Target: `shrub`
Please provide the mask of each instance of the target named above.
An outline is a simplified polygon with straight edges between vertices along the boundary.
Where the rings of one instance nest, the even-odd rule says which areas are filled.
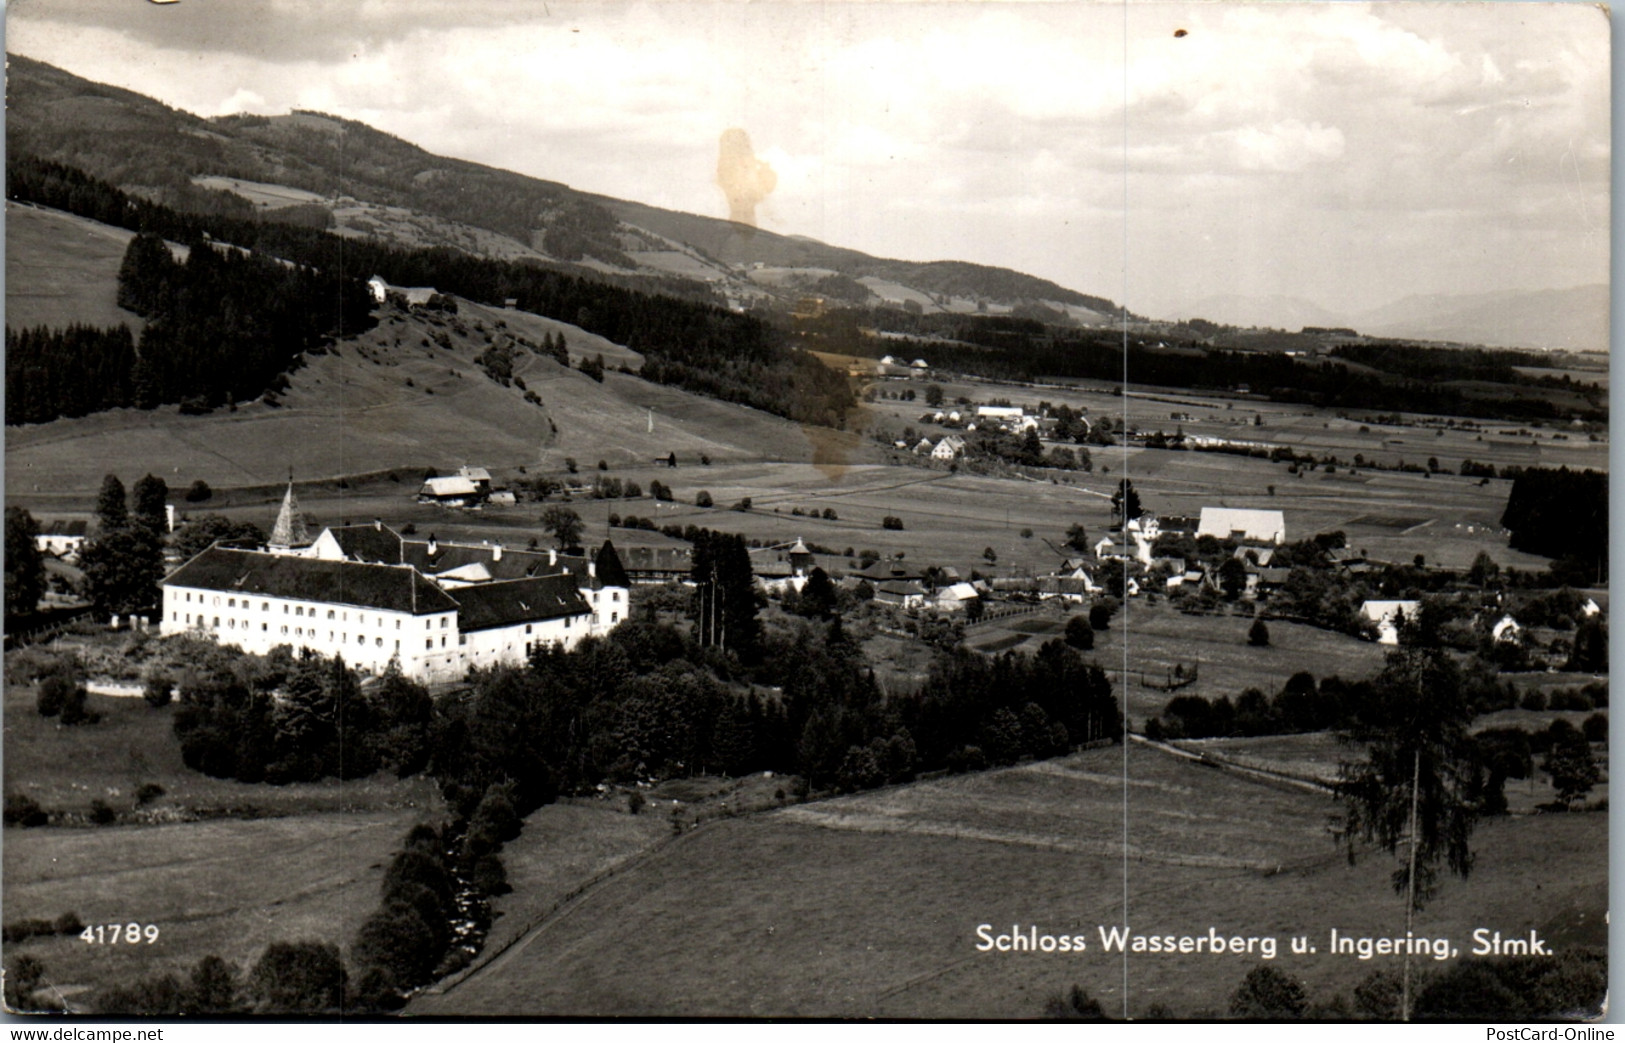
[[[882,518],[882,528],[886,530],[895,530],[899,531],[904,529],[904,524],[902,519],[898,516],[887,515]]]
[[[352,955],[357,967],[378,968],[396,987],[409,988],[429,980],[441,957],[435,932],[411,904],[392,902],[370,916],[357,933]]]
[[[697,507],[704,508],[710,508],[714,506],[714,502],[711,494],[707,491],[702,490],[696,494],[695,503]]]
[[[629,795],[627,803],[628,812],[633,815],[637,815],[646,804],[646,800],[641,792],[635,790]]]
[[[1248,645],[1258,647],[1267,647],[1270,643],[1270,634],[1262,618],[1254,621],[1248,632]]]
[[[1073,1020],[1104,1021],[1109,1020],[1099,1002],[1091,997],[1079,986],[1073,985],[1069,993],[1053,995],[1045,1002],[1044,1017],[1055,1020]]]
[[[170,678],[162,674],[155,673],[147,677],[144,685],[143,696],[146,702],[154,708],[160,708],[169,704],[172,700],[173,682]]]
[[[270,944],[249,975],[245,990],[259,1012],[293,1012],[314,1013],[341,1009],[344,997],[347,975],[338,947],[330,943],[309,940],[293,942],[278,941]]]
[[[39,685],[36,702],[38,713],[45,717],[54,717],[60,714],[75,686],[70,679],[58,673],[54,673],[42,680]]]
[[[166,791],[162,785],[155,782],[143,783],[137,790],[135,795],[138,805],[145,805],[164,795]]]
[[[509,893],[512,889],[507,880],[505,868],[500,858],[492,853],[481,857],[475,862],[471,875],[471,882],[476,890],[488,896],[498,896]]]
[[[204,480],[198,479],[192,483],[184,495],[186,502],[197,503],[207,501],[212,497],[212,490]]]
[[[946,760],[946,766],[949,771],[956,774],[967,772],[984,770],[987,766],[987,759],[981,748],[973,745],[969,745],[960,748],[949,754]]]
[[[81,684],[75,684],[70,689],[61,707],[60,718],[63,725],[94,724],[100,720],[100,715],[85,710],[87,694],[86,688]]]
[[[1261,965],[1250,971],[1232,995],[1230,1003],[1230,1013],[1235,1018],[1253,1020],[1294,1019],[1301,1018],[1307,1008],[1307,995],[1302,984],[1280,971],[1267,965]]]
[[[46,825],[49,816],[31,796],[21,793],[10,793],[5,796],[3,816],[4,824],[9,826],[30,827]]]
[[[1114,611],[1111,605],[1103,601],[1098,601],[1091,606],[1088,617],[1090,625],[1093,629],[1102,631],[1108,629]]]
[[[98,799],[92,801],[90,818],[95,825],[110,825],[117,821],[117,812],[104,801]]]
[[[1600,713],[1593,713],[1582,723],[1582,732],[1588,742],[1606,742],[1608,738],[1608,719],[1606,714]]]
[[[1074,648],[1084,651],[1092,650],[1094,646],[1094,629],[1087,618],[1081,615],[1070,617],[1064,631],[1064,639],[1066,644]]]

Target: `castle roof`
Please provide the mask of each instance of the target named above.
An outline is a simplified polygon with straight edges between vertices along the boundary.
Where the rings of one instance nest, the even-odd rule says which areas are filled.
[[[163,584],[230,593],[335,604],[420,615],[457,610],[458,602],[415,570],[396,566],[329,560],[213,547],[204,550],[167,577]]]
[[[514,624],[588,614],[591,610],[581,596],[573,576],[558,574],[505,582],[482,584],[459,588],[453,594],[459,608],[458,627],[464,632],[507,626]]]

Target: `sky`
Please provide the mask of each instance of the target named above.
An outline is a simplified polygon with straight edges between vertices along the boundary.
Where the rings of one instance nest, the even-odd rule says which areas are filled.
[[[1297,297],[1346,317],[1413,294],[1465,294],[1607,283],[1609,250],[1609,21],[1584,3],[1239,3],[917,2],[432,0],[10,0],[6,48],[205,116],[312,109],[359,120],[434,151],[671,209],[727,218],[730,201],[718,185],[719,148],[749,138],[760,227],[894,258],[966,260],[1016,268],[1160,317],[1184,317],[1209,297]]]

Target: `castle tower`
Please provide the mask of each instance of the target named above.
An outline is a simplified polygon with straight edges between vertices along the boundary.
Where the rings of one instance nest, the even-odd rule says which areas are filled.
[[[268,549],[273,552],[287,553],[310,544],[311,540],[295,495],[291,476],[268,542]]]

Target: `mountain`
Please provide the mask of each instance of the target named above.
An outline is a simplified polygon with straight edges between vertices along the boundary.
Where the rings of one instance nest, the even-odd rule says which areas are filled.
[[[1307,326],[1352,328],[1368,336],[1548,350],[1607,351],[1611,292],[1605,284],[1559,290],[1503,291],[1463,295],[1411,295],[1378,308],[1354,314],[1337,313],[1301,298],[1282,295],[1254,296],[1213,294],[1180,309],[1175,317],[1185,319],[1196,317],[1223,324],[1294,331]]]
[[[1468,295],[1414,295],[1356,317],[1353,323],[1361,332],[1372,336],[1401,337],[1512,347],[1581,351],[1607,351],[1609,342],[1610,291],[1606,285],[1590,285],[1561,290],[1509,291]]]
[[[799,237],[785,236],[722,220],[582,192],[561,184],[432,153],[359,122],[304,110],[274,117],[242,115],[205,119],[130,91],[92,82],[24,56],[8,55],[7,150],[75,166],[124,189],[181,210],[272,218],[410,246],[449,246],[481,256],[531,261],[647,289],[707,299],[742,309],[760,304],[786,310],[808,294],[852,304],[911,303],[923,310],[1004,313],[1041,304],[1086,324],[1108,320],[1118,311],[1113,302],[1007,269],[955,261],[915,262],[885,259]]]
[[[1271,328],[1295,331],[1307,326],[1334,327],[1349,325],[1346,318],[1305,299],[1284,295],[1253,296],[1235,295],[1212,295],[1196,301],[1179,311],[1176,317],[1181,319],[1200,318],[1223,324],[1244,327]]]

